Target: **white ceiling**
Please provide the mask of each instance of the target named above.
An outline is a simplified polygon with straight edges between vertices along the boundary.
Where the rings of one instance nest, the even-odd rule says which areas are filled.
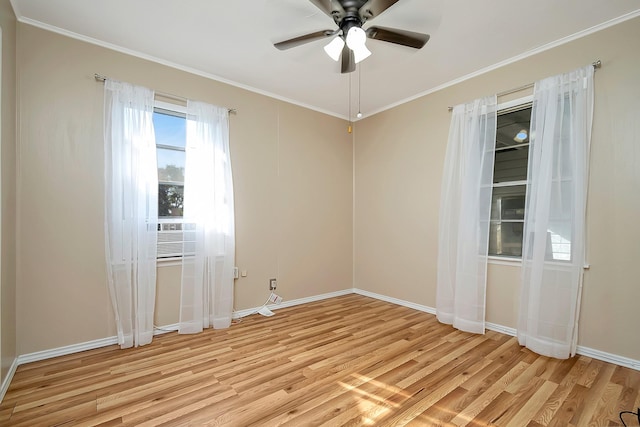
[[[332,61],[321,49],[327,41],[320,40],[285,51],[275,49],[272,43],[318,30],[335,28],[334,22],[306,0],[11,0],[18,20],[137,55],[341,117],[347,117],[349,101],[349,78],[352,86],[351,117],[358,111],[358,74],[362,73],[360,108],[366,116],[398,104],[442,86],[557,44],[640,14],[640,1],[633,0],[401,0],[368,24],[428,33],[432,37],[424,48],[417,50],[370,39],[366,44],[374,54],[359,65],[361,69],[349,75],[339,74],[339,64]]]

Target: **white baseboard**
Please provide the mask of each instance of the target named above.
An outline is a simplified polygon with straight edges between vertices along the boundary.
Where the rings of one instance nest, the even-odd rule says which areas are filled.
[[[176,324],[172,324],[163,326],[155,327],[154,325],[154,336],[176,331],[178,331],[179,327],[179,323],[174,323]]]
[[[618,365],[640,371],[640,360],[636,360],[629,358],[586,347],[582,346],[577,346],[577,354],[583,355],[589,357]]]
[[[267,305],[271,309],[277,309],[289,307],[307,303],[314,302],[336,297],[347,295],[353,293],[353,289],[344,289],[344,290],[332,292],[314,296],[301,298],[293,300],[284,301],[280,304],[276,305]]]
[[[489,322],[486,322],[485,325],[486,329],[494,331],[505,334],[506,335],[512,336],[516,336],[518,331],[514,328],[509,327]]]
[[[118,344],[117,336],[110,337],[94,340],[82,343],[65,346],[18,356],[17,361],[17,366],[24,364],[49,359],[55,357],[71,354],[103,347]],[[158,335],[178,330],[178,324],[173,324],[160,327],[154,328],[154,335]]]
[[[398,305],[404,306],[431,314],[435,315],[436,313],[435,308],[418,304],[403,300],[379,294],[355,288],[354,287],[353,292],[357,294],[388,302]]]
[[[314,296],[301,298],[292,300],[286,300],[279,304],[270,304],[266,305],[271,311],[275,310],[307,303],[314,302],[336,297],[354,293],[352,289],[344,289],[346,290],[337,291]],[[233,319],[238,319],[249,315],[256,314],[263,306],[253,308],[235,311],[232,315]]]
[[[113,336],[114,337],[109,337],[71,345],[26,354],[17,356],[18,365],[44,360],[55,357],[81,352],[111,345],[117,344],[117,337]]]
[[[15,373],[18,366],[18,358],[15,358],[10,366],[6,376],[5,376],[0,387],[0,401],[1,403],[7,391]]]

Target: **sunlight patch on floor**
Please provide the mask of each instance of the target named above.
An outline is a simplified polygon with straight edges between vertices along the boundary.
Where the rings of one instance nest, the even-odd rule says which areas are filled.
[[[338,383],[341,387],[353,393],[354,397],[357,401],[357,406],[361,417],[360,422],[364,425],[375,425],[378,420],[393,410],[400,407],[402,403],[411,397],[411,394],[400,388],[354,372],[351,376],[356,379],[360,385],[356,386],[343,382]],[[376,387],[376,392],[370,392],[360,389],[365,385],[371,385]]]

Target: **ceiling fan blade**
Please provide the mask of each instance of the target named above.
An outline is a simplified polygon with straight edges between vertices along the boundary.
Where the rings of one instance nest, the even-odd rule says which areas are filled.
[[[397,44],[417,49],[421,48],[427,43],[430,38],[431,37],[427,34],[389,28],[372,26],[366,30],[367,37],[373,39]]]
[[[398,0],[368,0],[359,10],[359,14],[363,21],[375,18],[390,7],[395,4]]]
[[[313,41],[330,37],[336,33],[334,30],[322,30],[297,37],[279,42],[274,44],[275,47],[280,50],[284,50],[299,46]]]
[[[342,6],[338,1],[334,0],[308,0],[312,3],[328,16],[332,18],[337,24],[344,17],[345,11]]]
[[[345,43],[341,56],[341,73],[345,74],[346,73],[350,73],[355,71],[356,67],[354,53]]]

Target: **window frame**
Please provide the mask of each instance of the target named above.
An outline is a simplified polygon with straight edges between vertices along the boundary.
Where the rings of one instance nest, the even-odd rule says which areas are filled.
[[[533,94],[498,104],[496,108],[497,115],[506,114],[510,112],[532,107],[533,99]],[[488,259],[492,264],[515,265],[520,265],[522,262],[522,255],[518,256],[503,255],[497,254],[488,254]],[[528,190],[528,179],[515,181],[505,181],[497,183],[492,183],[492,201],[493,199],[493,192],[495,188],[499,188],[520,186],[525,185],[525,201]],[[521,222],[524,229],[524,217],[523,220],[508,220],[504,222]],[[512,148],[520,146],[529,146],[529,142],[508,147]],[[490,218],[489,222],[489,226],[497,221]],[[497,150],[494,144],[494,161]],[[504,221],[498,220],[500,222]]]

